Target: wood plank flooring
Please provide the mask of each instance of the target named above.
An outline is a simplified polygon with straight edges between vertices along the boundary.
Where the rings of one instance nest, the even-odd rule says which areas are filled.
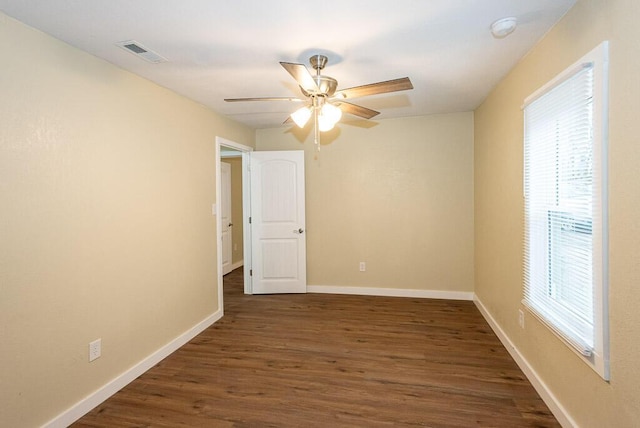
[[[225,276],[225,317],[75,423],[73,427],[553,427],[560,426],[471,302],[320,294],[247,296],[242,294],[242,268]]]

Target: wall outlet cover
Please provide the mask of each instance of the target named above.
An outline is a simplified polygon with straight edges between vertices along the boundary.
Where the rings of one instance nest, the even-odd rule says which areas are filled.
[[[101,338],[96,340],[89,343],[89,362],[93,361],[101,356]]]
[[[524,329],[524,313],[520,308],[518,312],[519,317],[518,319],[520,327],[523,329]]]

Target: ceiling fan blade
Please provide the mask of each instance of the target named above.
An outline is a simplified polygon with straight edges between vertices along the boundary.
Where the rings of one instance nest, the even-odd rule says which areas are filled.
[[[353,98],[378,94],[413,89],[413,85],[408,77],[386,81],[365,85],[340,90],[335,94],[336,98]]]
[[[283,62],[279,62],[283,67],[297,82],[306,92],[313,93],[319,92],[320,90],[315,80],[311,74],[308,70],[303,64]]]
[[[379,114],[379,112],[362,106],[343,101],[336,101],[335,103],[343,112],[367,119],[370,119],[375,116]]]
[[[260,97],[256,98],[238,98],[224,99],[224,101],[229,102],[235,102],[256,101],[286,101],[299,102],[304,101],[298,98],[290,97]]]

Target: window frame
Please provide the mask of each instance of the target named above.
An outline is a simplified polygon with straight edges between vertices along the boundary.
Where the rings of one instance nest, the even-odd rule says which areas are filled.
[[[523,107],[524,141],[527,137],[526,117],[525,113],[528,106],[546,95],[561,84],[575,76],[587,66],[593,69],[592,107],[593,177],[599,177],[592,184],[599,187],[592,192],[593,223],[592,228],[593,322],[593,346],[588,352],[568,336],[556,322],[529,302],[526,292],[526,276],[523,277],[524,307],[546,326],[577,355],[606,381],[610,380],[609,359],[608,290],[608,197],[607,193],[608,183],[608,113],[609,107],[608,78],[609,54],[608,44],[606,40],[525,99]],[[527,217],[526,168],[523,168],[523,198],[526,223]],[[529,240],[525,238],[524,245],[523,275],[528,267],[527,255]],[[527,151],[525,142],[523,161],[526,162]],[[525,237],[528,232],[528,225],[524,223]],[[548,265],[547,272],[552,268]]]

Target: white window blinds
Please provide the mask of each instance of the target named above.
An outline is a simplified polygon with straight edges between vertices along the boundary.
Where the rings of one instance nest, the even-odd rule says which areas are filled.
[[[596,65],[592,62],[582,62],[567,71],[528,100],[524,108],[525,133],[524,154],[525,235],[524,244],[524,304],[540,319],[583,356],[592,360],[602,354],[603,308],[606,303],[604,292],[606,247],[603,243],[603,228],[606,204],[604,180],[605,174],[602,135],[600,90],[596,89]]]

